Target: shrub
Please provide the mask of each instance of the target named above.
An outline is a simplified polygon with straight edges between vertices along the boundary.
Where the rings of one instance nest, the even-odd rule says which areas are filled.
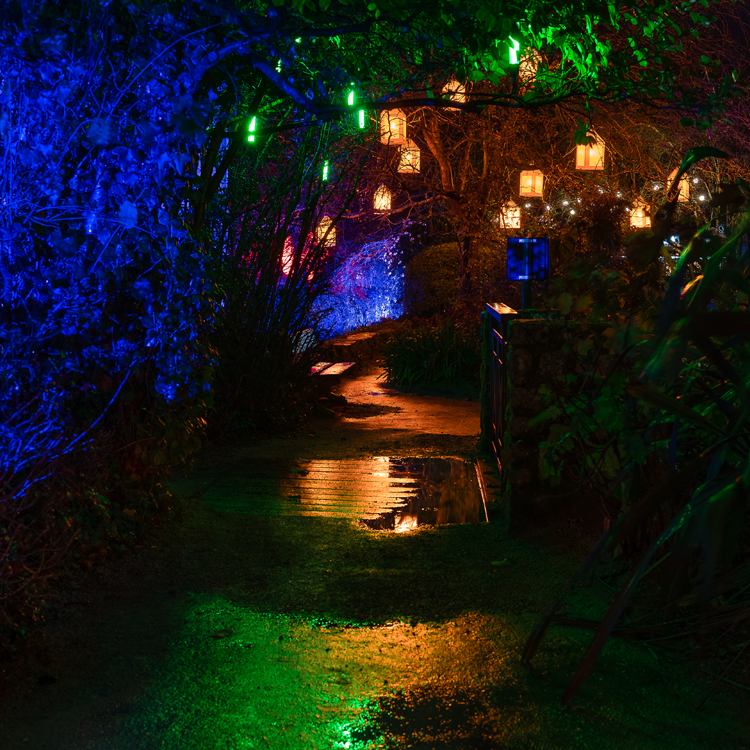
[[[458,380],[478,380],[479,375],[480,355],[479,338],[466,335],[450,319],[435,327],[409,325],[394,335],[383,347],[387,383],[402,386],[433,383],[452,383]]]
[[[407,314],[420,317],[428,317],[438,314],[444,314],[454,306],[457,300],[459,277],[459,255],[458,246],[454,242],[431,246],[417,254],[406,266],[404,281],[404,307]]]

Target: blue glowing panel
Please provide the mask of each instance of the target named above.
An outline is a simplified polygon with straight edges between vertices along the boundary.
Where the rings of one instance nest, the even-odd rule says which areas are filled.
[[[545,280],[549,278],[549,238],[516,238],[510,237],[508,241],[507,254],[507,280]]]

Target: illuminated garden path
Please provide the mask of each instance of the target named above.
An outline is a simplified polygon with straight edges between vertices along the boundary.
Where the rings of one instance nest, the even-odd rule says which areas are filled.
[[[693,708],[709,687],[658,652],[613,640],[571,707],[562,710],[559,699],[591,635],[556,627],[541,648],[533,668],[520,665],[519,654],[530,629],[576,567],[591,541],[574,522],[509,538],[500,523],[452,525],[399,534],[370,530],[351,520],[217,512],[200,499],[213,478],[249,470],[264,458],[351,459],[395,455],[471,456],[478,429],[477,402],[399,395],[364,377],[346,385],[348,397],[360,403],[342,420],[321,421],[299,436],[251,443],[206,454],[193,477],[175,485],[178,512],[148,545],[111,562],[65,592],[42,637],[30,644],[23,670],[14,672],[0,712],[0,747],[57,750],[199,750],[261,748],[284,750],[415,748],[423,750],[505,748],[674,750],[747,747],[748,727],[740,723],[742,706],[722,687],[699,713]],[[577,591],[571,600],[578,616],[598,616],[607,602],[593,589]]]

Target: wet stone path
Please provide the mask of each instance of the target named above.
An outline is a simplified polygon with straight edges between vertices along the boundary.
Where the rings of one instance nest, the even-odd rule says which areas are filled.
[[[519,662],[527,634],[578,566],[593,539],[574,519],[539,531],[510,535],[492,498],[493,476],[484,476],[490,490],[486,517],[474,465],[479,418],[477,401],[405,394],[385,387],[377,369],[343,382],[341,392],[349,402],[302,434],[206,451],[192,475],[172,481],[175,503],[167,525],[139,549],[110,561],[63,588],[43,627],[13,665],[4,665],[0,702],[1,750],[213,750],[217,749],[326,750],[422,749],[697,750],[711,746],[732,750],[750,747],[744,709],[733,690],[720,687],[702,711],[693,710],[710,684],[657,650],[613,639],[572,705],[563,710],[559,700],[590,639],[590,633],[554,627],[530,667]],[[574,591],[569,602],[578,617],[599,617],[609,603],[593,585]]]

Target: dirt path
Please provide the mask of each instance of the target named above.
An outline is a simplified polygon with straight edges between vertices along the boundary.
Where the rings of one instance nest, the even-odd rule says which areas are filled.
[[[206,453],[192,478],[173,482],[177,501],[169,524],[147,546],[112,561],[62,592],[56,610],[16,663],[6,666],[0,718],[0,748],[52,750],[211,750],[215,748],[328,749],[403,748],[480,750],[484,748],[650,749],[750,748],[744,709],[732,688],[721,688],[700,712],[693,708],[709,687],[658,651],[613,640],[571,708],[561,709],[559,699],[591,636],[561,627],[553,630],[531,668],[521,665],[518,656],[529,630],[579,563],[591,540],[573,518],[569,525],[509,538],[491,505],[489,524],[443,526],[401,534],[370,530],[355,522],[332,519],[217,513],[199,498],[215,478],[264,458],[349,458],[402,455],[472,457],[479,428],[477,402],[403,395],[383,387],[373,371],[345,384],[344,391],[351,404],[342,418],[320,421],[298,437],[267,440]],[[592,588],[574,594],[576,614],[597,616],[607,604]]]

